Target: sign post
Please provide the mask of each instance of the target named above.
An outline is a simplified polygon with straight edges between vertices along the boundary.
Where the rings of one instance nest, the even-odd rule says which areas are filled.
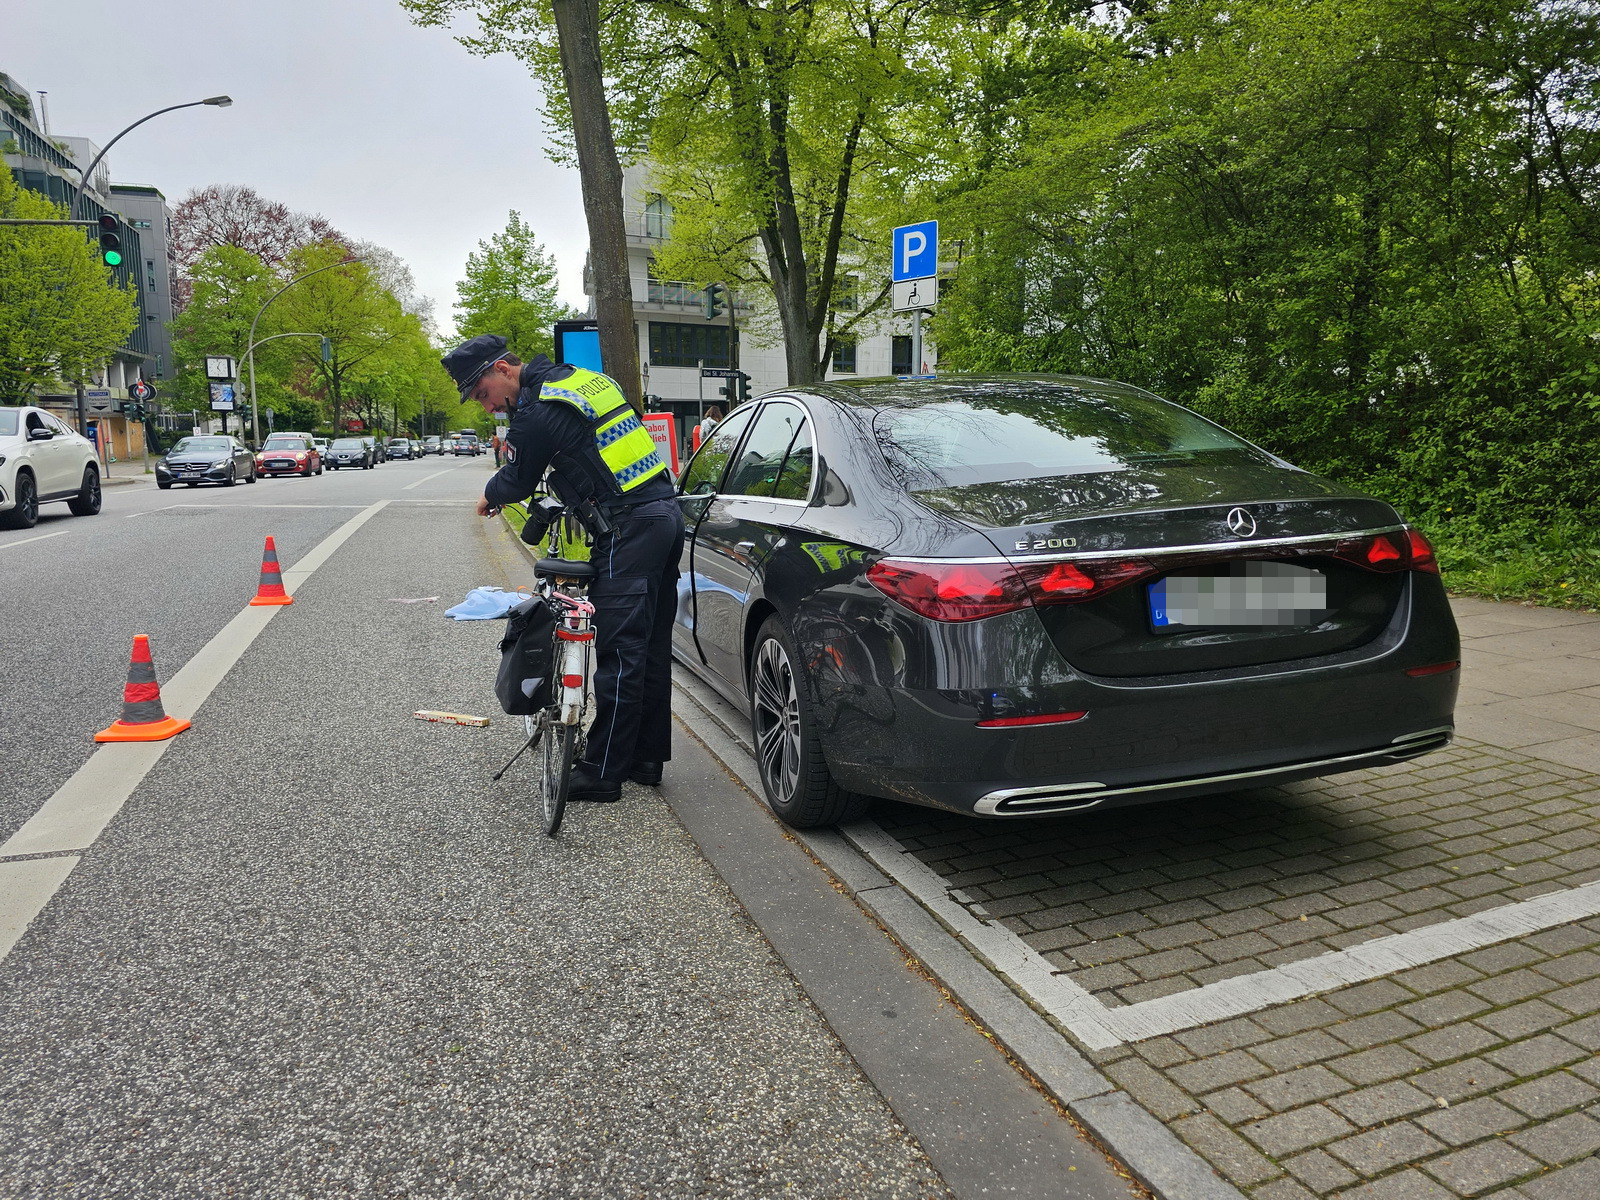
[[[893,308],[897,311],[911,310],[913,318],[912,374],[923,374],[923,355],[921,321],[923,311],[932,309],[937,303],[938,223],[934,220],[895,228],[892,237],[892,274]]]

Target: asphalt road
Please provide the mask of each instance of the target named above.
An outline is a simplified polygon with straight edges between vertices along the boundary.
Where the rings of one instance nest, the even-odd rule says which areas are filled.
[[[92,733],[120,715],[120,698],[133,634],[149,634],[159,675],[168,679],[254,594],[265,536],[274,535],[282,562],[287,567],[340,524],[379,498],[405,505],[470,495],[492,471],[491,457],[392,461],[369,471],[325,472],[321,477],[262,479],[252,486],[157,489],[151,481],[105,488],[103,510],[96,518],[74,518],[63,504],[46,504],[34,529],[0,531],[0,667],[0,826],[0,840],[9,835],[93,753]],[[283,678],[310,678],[320,669],[327,646],[283,646]],[[382,552],[402,554],[408,549],[403,537]]]
[[[490,469],[479,459],[389,464],[370,472],[203,491],[117,488],[97,519],[48,516],[34,531],[0,536],[0,602],[15,636],[4,640],[0,823],[9,834],[89,757],[91,732],[115,716],[132,633],[151,635],[161,678],[170,678],[252,595],[262,538],[275,534],[286,567],[376,499],[392,500],[356,531],[269,622],[0,965],[0,1196],[676,1196],[941,1197],[951,1192],[659,796],[629,785],[622,805],[575,807],[557,842],[535,834],[522,774],[487,782],[518,733],[499,713],[488,729],[421,723],[409,714],[422,707],[489,713],[498,625],[445,622],[441,610],[473,583],[506,583],[506,548],[466,507]],[[436,594],[436,604],[391,603]]]

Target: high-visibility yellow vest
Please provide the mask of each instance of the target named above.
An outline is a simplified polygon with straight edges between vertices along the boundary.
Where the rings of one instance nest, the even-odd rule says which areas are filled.
[[[591,422],[596,446],[620,493],[627,493],[667,469],[651,437],[615,382],[603,374],[575,367],[571,375],[558,381],[547,381],[541,386],[540,399],[570,403]]]

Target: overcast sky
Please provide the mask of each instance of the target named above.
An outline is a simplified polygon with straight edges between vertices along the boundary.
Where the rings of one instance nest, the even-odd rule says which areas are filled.
[[[383,244],[407,260],[447,332],[464,259],[479,241],[504,227],[508,209],[519,210],[560,264],[563,298],[582,308],[581,268],[587,241],[576,172],[552,164],[545,155],[539,89],[515,58],[474,58],[444,30],[415,28],[395,0],[9,0],[0,43],[0,68],[32,91],[47,90],[51,131],[56,136],[84,136],[102,145],[122,127],[157,108],[222,93],[234,98],[230,108],[201,107],[163,115],[127,135],[107,156],[113,181],[156,185],[174,207],[193,187],[240,183],[293,208],[322,214],[349,237]]]

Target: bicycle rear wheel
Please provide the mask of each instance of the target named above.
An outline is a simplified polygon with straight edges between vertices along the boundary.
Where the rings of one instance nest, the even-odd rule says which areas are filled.
[[[542,739],[542,749],[536,761],[536,785],[538,789],[545,834],[552,837],[556,835],[562,820],[566,803],[574,754],[574,727],[556,722],[548,712],[541,718],[545,723]]]

